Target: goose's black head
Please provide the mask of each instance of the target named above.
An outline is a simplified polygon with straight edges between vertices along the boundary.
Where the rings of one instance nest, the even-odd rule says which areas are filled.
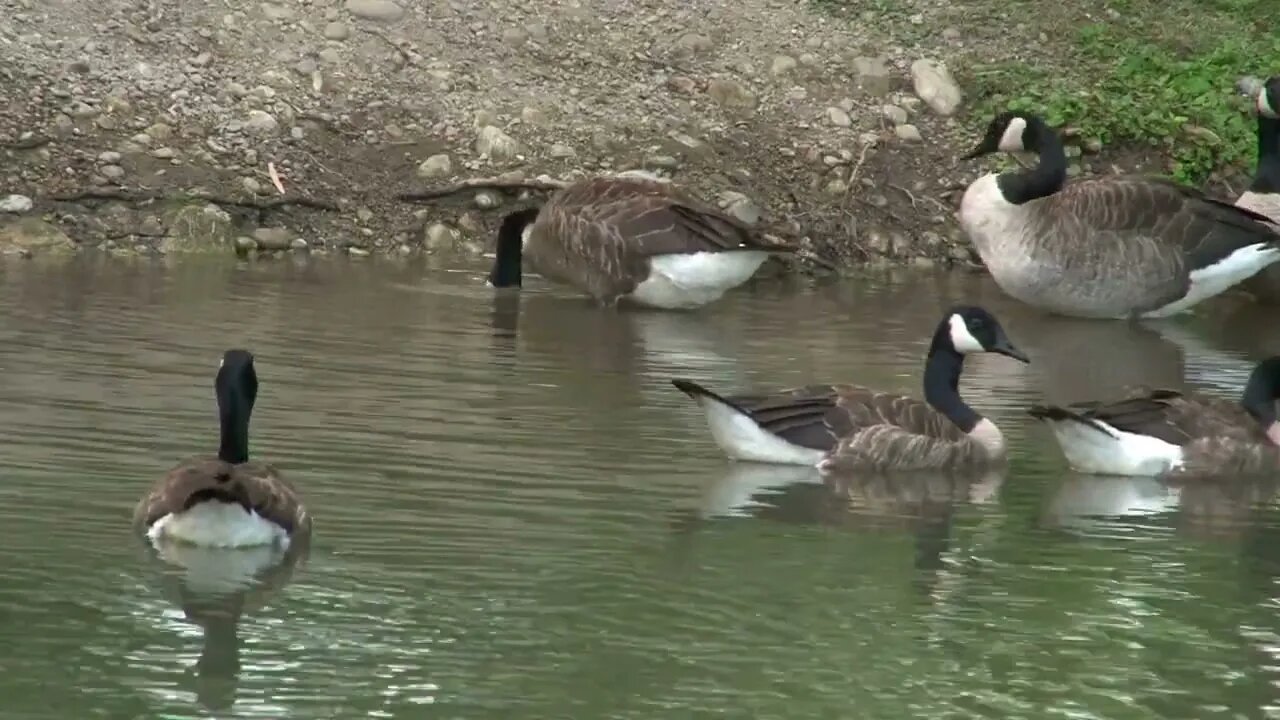
[[[511,287],[520,287],[522,278],[522,257],[525,232],[537,217],[540,208],[535,207],[520,210],[509,214],[504,218],[498,234],[495,258],[487,283],[496,288]]]
[[[256,399],[258,384],[254,363],[254,356],[248,350],[232,349],[224,353],[215,381],[215,391],[220,402],[232,398],[244,402],[250,410]]]
[[[997,152],[1039,152],[1046,133],[1052,132],[1040,117],[1032,113],[1017,111],[1007,111],[997,114],[987,126],[983,139],[975,149],[964,155],[962,159],[973,159]]]
[[[975,306],[956,306],[951,309],[940,324],[935,335],[931,352],[945,348],[962,355],[984,352],[990,352],[1005,355],[1024,363],[1029,363],[1029,358],[1009,340],[1002,326],[994,316],[985,309]]]
[[[1259,115],[1272,120],[1280,119],[1280,74],[1268,79],[1259,90],[1255,102],[1255,107]]]
[[[1241,403],[1245,410],[1266,429],[1270,431],[1277,420],[1276,404],[1280,397],[1280,356],[1272,356],[1258,363],[1252,372],[1247,382],[1242,396]],[[1280,437],[1272,439],[1280,445]]]

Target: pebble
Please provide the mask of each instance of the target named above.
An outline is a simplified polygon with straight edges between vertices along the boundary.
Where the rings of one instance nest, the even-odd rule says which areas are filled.
[[[278,227],[255,228],[252,235],[258,247],[264,250],[281,250],[288,249],[294,236],[292,232],[286,228]]]
[[[860,56],[854,58],[852,62],[859,86],[867,93],[877,96],[884,96],[892,90],[892,74],[885,59]]]
[[[562,143],[556,143],[551,146],[549,153],[550,157],[557,159],[564,159],[571,158],[576,156],[576,151],[571,147]]]
[[[351,31],[348,25],[339,21],[328,22],[323,31],[323,35],[325,39],[336,41],[344,41],[350,37]]]
[[[243,177],[241,180],[241,184],[245,191],[255,195],[261,194],[263,190],[262,183],[252,177]]]
[[[114,164],[109,164],[103,166],[99,171],[103,176],[109,180],[118,180],[124,177],[125,172],[122,167]]]
[[[797,68],[797,59],[787,55],[778,55],[773,57],[770,72],[774,75],[781,75],[789,73]]]
[[[26,196],[18,194],[10,194],[0,199],[0,212],[13,213],[23,213],[32,209],[33,205],[32,199]]]
[[[912,63],[911,71],[915,93],[936,113],[943,116],[953,115],[958,110],[963,98],[961,90],[945,65],[926,59],[920,59]]]
[[[279,124],[275,117],[265,111],[259,110],[250,110],[242,126],[247,131],[256,134],[269,134],[277,132],[279,128]]]
[[[915,125],[909,124],[903,124],[895,127],[895,133],[899,139],[908,142],[919,142],[923,140],[920,130]]]
[[[346,0],[345,7],[348,12],[357,17],[380,22],[394,22],[403,18],[405,14],[404,8],[391,0]]]
[[[294,238],[290,243],[290,249],[294,251],[305,251],[309,250],[309,245],[306,240],[299,238]]]
[[[451,176],[453,172],[452,163],[450,156],[442,153],[430,156],[419,165],[416,173],[419,178],[424,179],[433,179]]]
[[[161,147],[152,150],[150,154],[154,157],[161,159],[171,159],[175,157],[177,153],[173,148],[167,147]]]
[[[110,164],[118,163],[122,158],[121,153],[113,151],[105,151],[100,153],[97,158],[99,162]]]
[[[491,160],[498,161],[508,160],[514,157],[519,151],[519,145],[516,140],[502,130],[491,125],[480,127],[474,144],[476,153],[483,155],[487,155]]]
[[[731,78],[719,77],[711,80],[708,84],[706,92],[717,104],[727,108],[749,109],[755,106],[755,97],[739,82]]]
[[[837,107],[828,107],[825,114],[828,122],[833,126],[846,128],[851,127],[852,121],[848,114],[843,110]]]
[[[883,117],[892,124],[897,125],[901,125],[907,122],[908,118],[908,114],[906,110],[896,105],[886,104],[881,107]]]
[[[424,248],[431,252],[449,251],[453,249],[456,242],[460,237],[460,232],[442,223],[433,223],[425,229],[423,237]]]

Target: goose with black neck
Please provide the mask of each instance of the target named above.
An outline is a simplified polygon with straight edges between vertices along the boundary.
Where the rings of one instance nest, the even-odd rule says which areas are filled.
[[[999,287],[1007,294],[1027,304],[1058,315],[1115,319],[1164,317],[1179,313],[1244,281],[1280,259],[1280,227],[1264,215],[1209,198],[1197,190],[1160,177],[1106,176],[1068,183],[1066,150],[1058,134],[1036,114],[1010,111],[998,114],[988,125],[982,141],[965,159],[978,158],[994,152],[1035,152],[1039,162],[1030,169],[983,175],[966,188],[958,219]]]
[[[216,456],[196,456],[180,462],[155,483],[134,509],[134,525],[155,544],[172,540],[197,546],[226,548],[272,546],[285,550],[299,537],[309,537],[312,522],[294,486],[274,466],[249,459],[249,423],[259,386],[253,355],[246,350],[234,349],[224,352],[214,382],[220,425],[219,449]]]
[[[923,380],[924,400],[850,384],[813,385],[758,394],[722,396],[689,379],[675,379],[671,383],[698,403],[704,413],[713,439],[729,459],[750,462],[816,466],[822,471],[859,470],[899,471],[979,469],[1003,462],[1007,451],[1004,436],[995,424],[965,403],[957,389],[966,356],[976,353],[998,353],[1025,363],[1030,359],[1014,346],[995,317],[981,307],[958,306],[945,313],[932,338],[926,358]]]
[[[1254,176],[1249,187],[1236,201],[1237,206],[1265,215],[1280,224],[1280,74],[1266,80],[1253,97],[1253,107],[1256,114],[1257,162]],[[1245,282],[1242,287],[1261,302],[1274,305],[1280,304],[1280,265],[1267,268]]]

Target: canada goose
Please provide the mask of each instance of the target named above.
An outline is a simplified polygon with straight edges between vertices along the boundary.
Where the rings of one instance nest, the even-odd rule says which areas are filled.
[[[1272,76],[1259,88],[1254,100],[1257,119],[1257,163],[1254,177],[1249,187],[1236,201],[1237,206],[1262,214],[1280,224],[1280,76]],[[1260,301],[1269,304],[1280,304],[1280,266],[1273,266],[1264,270],[1245,282],[1242,287]]]
[[[987,464],[1004,458],[1005,440],[996,425],[967,406],[956,390],[966,354],[994,351],[1026,363],[1030,360],[1010,342],[997,320],[981,307],[959,306],[950,310],[937,326],[924,366],[924,401],[853,385],[815,385],[764,394],[723,397],[689,380],[671,380],[676,387],[698,402],[705,412],[713,438],[730,459],[781,464],[816,465],[823,471],[859,468],[890,470],[944,469]]]
[[[559,190],[540,208],[529,208],[511,213],[502,221],[489,283],[495,287],[521,286],[523,260],[545,278],[577,287],[603,305],[611,306],[624,298],[641,305],[665,309],[686,309],[708,304],[751,277],[771,253],[795,251],[788,247],[763,244],[745,224],[678,191],[673,184],[639,172],[585,179]]]
[[[135,508],[134,523],[154,541],[167,538],[202,546],[241,547],[277,544],[286,548],[291,538],[308,535],[312,522],[292,484],[270,465],[249,460],[248,425],[259,385],[251,352],[233,349],[225,352],[214,382],[220,421],[220,443],[217,457],[194,457],[180,463],[159,480]]]
[[[1067,159],[1061,139],[1039,116],[1021,112],[1002,112],[991,121],[980,144],[964,158],[975,158],[994,152],[1038,152],[1038,164],[1029,170],[985,174],[966,188],[958,219],[1001,290],[1024,303],[1058,314],[1098,318],[1162,317],[1178,313],[1247,279],[1280,258],[1280,228],[1259,213],[1212,199],[1196,190],[1163,178],[1132,176],[1096,178],[1066,184]]]
[[[1064,407],[1036,405],[1027,411],[1050,426],[1070,465],[1077,471],[1100,474],[1136,476],[1157,476],[1173,473],[1243,472],[1266,468],[1280,460],[1280,425],[1277,421],[1276,401],[1280,394],[1280,355],[1259,362],[1251,374],[1238,403],[1199,394],[1185,394],[1172,390],[1142,390],[1118,401],[1076,403]]]

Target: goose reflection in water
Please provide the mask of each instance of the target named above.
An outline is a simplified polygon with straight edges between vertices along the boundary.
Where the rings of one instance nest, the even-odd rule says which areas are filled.
[[[187,669],[187,676],[199,704],[210,712],[228,712],[236,702],[241,668],[241,641],[238,627],[245,614],[260,610],[279,595],[309,554],[309,538],[291,544],[287,552],[273,546],[233,549],[200,547],[168,540],[145,550],[149,561],[159,574],[158,581],[164,596],[182,611],[187,620],[203,629],[201,653],[194,667]]]

